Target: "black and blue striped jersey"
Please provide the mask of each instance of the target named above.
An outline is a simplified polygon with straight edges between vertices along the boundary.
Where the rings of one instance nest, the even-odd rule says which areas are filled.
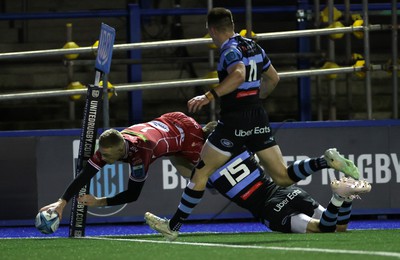
[[[320,204],[314,200],[306,191],[294,185],[287,187],[279,187],[271,180],[266,176],[252,154],[246,150],[232,157],[226,164],[211,175],[208,181],[208,186],[211,186],[224,196],[238,205],[250,211],[254,217],[258,219],[272,230],[283,232],[291,232],[291,222],[286,220],[294,214],[303,213],[311,217]]]
[[[264,173],[262,169],[257,162],[254,157],[249,151],[246,150],[231,158],[225,165],[220,168],[209,177],[208,184],[214,188],[225,197],[242,207],[251,211],[256,217],[260,217],[259,213],[264,207],[265,202],[271,198],[277,187]]]
[[[234,109],[237,110],[244,106],[253,105],[256,103],[260,103],[259,96],[259,91],[261,80],[261,74],[270,67],[271,63],[264,50],[254,41],[243,37],[238,34],[236,34],[227,40],[221,47],[219,63],[217,68],[219,80],[221,83],[228,75],[228,68],[242,61],[246,69],[246,77],[244,82],[234,91],[221,97],[221,111]]]

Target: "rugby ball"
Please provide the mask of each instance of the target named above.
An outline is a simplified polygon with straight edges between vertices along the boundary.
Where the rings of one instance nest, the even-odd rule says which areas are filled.
[[[51,234],[55,232],[58,229],[60,221],[58,213],[53,209],[48,209],[47,211],[43,211],[38,213],[36,216],[35,222],[35,226],[41,233],[46,234]]]

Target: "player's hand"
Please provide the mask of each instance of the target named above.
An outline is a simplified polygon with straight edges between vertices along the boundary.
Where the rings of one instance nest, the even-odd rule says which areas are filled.
[[[188,109],[190,113],[193,113],[198,111],[205,105],[209,104],[210,101],[209,100],[205,95],[201,95],[193,98],[188,101]]]
[[[47,211],[49,209],[54,209],[58,214],[61,221],[62,217],[63,210],[67,203],[68,202],[62,199],[59,199],[58,201],[43,207],[39,210],[40,212],[45,211]]]
[[[90,194],[87,194],[80,196],[78,199],[79,202],[86,206],[105,206],[105,204],[103,202],[104,198],[98,198]]]

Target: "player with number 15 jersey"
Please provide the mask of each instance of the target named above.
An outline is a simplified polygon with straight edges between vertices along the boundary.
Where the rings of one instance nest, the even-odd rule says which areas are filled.
[[[209,188],[214,188],[221,194],[231,201],[251,212],[253,216],[272,230],[289,233],[295,231],[295,226],[307,226],[307,222],[317,213],[321,215],[324,208],[305,191],[298,186],[280,187],[275,184],[265,173],[256,160],[253,154],[244,149],[242,152],[232,157],[229,161],[210,176],[207,184]],[[307,215],[306,219],[294,220],[298,223],[291,222],[291,217],[302,213]],[[291,198],[284,206],[280,206],[287,196]],[[304,228],[301,232],[301,233],[307,232]]]

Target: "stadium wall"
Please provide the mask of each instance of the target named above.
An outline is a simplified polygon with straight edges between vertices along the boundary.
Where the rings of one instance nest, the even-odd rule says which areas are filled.
[[[335,147],[347,157],[355,161],[359,168],[362,177],[372,183],[372,191],[354,204],[354,215],[383,215],[400,213],[400,124],[400,120],[366,121],[294,122],[273,123],[272,127],[285,159],[289,163],[302,158],[320,156],[328,148]],[[0,212],[0,225],[32,225],[39,208],[57,200],[73,177],[74,164],[77,157],[80,129],[66,130],[6,131],[0,132],[0,158],[2,169],[0,187],[0,201],[3,208]],[[151,166],[148,178],[138,201],[127,205],[97,208],[89,208],[88,223],[143,221],[143,215],[147,210],[163,216],[170,216],[174,213],[187,180],[178,176],[175,169],[167,158],[157,159]],[[233,204],[220,195],[214,195],[207,191],[202,203],[195,209],[191,219],[203,219],[218,218],[222,219],[251,217],[249,213]],[[121,163],[107,166],[91,181],[91,193],[97,196],[111,196],[125,189],[129,171],[128,165]],[[330,179],[339,174],[325,168],[321,173],[315,174],[298,184],[322,204],[326,206],[331,196],[329,185]],[[68,204],[62,221],[67,224],[70,208]]]

